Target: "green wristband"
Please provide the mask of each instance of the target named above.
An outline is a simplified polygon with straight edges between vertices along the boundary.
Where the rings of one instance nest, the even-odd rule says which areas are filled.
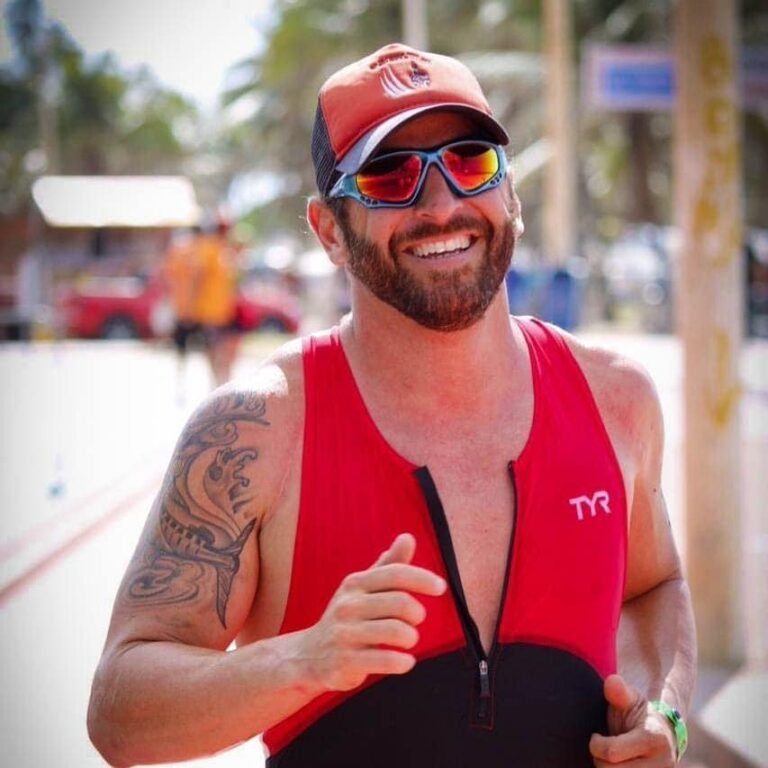
[[[655,700],[650,702],[651,707],[658,712],[666,717],[673,729],[675,734],[677,749],[677,762],[681,759],[688,745],[688,733],[686,725],[679,711],[660,700]]]

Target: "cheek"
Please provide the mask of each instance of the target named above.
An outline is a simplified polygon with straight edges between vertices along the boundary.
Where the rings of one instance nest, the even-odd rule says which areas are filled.
[[[515,206],[515,199],[505,186],[494,191],[488,193],[488,198],[482,195],[476,199],[478,203],[476,207],[477,213],[493,225],[496,230],[506,225],[508,221],[515,219],[520,209]]]
[[[354,206],[358,209],[350,218],[350,222],[354,230],[361,237],[386,249],[397,227],[398,223],[402,218],[402,214],[390,209],[386,209],[374,211],[369,211],[359,206]]]
[[[515,235],[517,237],[521,236],[524,231],[524,226],[520,201],[511,181],[502,187],[503,197],[506,213],[513,222]]]
[[[516,193],[510,176],[507,176],[506,181],[500,187],[504,204],[509,215],[513,217],[519,215],[520,209],[520,204],[519,199]]]

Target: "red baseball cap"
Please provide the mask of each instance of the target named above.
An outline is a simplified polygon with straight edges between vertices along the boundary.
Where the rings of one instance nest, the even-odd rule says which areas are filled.
[[[354,173],[364,164],[384,139],[394,130],[405,122],[423,113],[438,110],[448,110],[468,114],[494,141],[504,145],[509,143],[508,133],[495,118],[478,82],[473,73],[456,58],[420,51],[398,43],[388,45],[338,71],[327,79],[320,89],[312,139],[312,152],[318,189],[323,195],[328,194],[339,173]]]

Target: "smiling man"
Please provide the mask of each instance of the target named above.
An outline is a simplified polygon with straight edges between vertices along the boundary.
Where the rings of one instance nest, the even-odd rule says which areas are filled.
[[[113,765],[177,761],[210,754],[262,733],[270,767],[377,766],[672,766],[686,749],[684,719],[694,679],[695,643],[689,599],[660,491],[663,429],[655,388],[639,365],[602,350],[589,348],[551,325],[510,315],[503,283],[523,221],[503,147],[509,142],[472,73],[455,59],[392,44],[332,75],[320,90],[312,148],[319,194],[308,206],[308,220],[331,260],[350,274],[352,310],[339,326],[283,347],[245,384],[216,391],[188,423],[117,598],[105,651],[94,682],[89,719],[91,737]]]

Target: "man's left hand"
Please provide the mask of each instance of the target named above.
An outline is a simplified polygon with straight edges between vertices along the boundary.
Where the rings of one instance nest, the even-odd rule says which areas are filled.
[[[634,768],[671,768],[676,765],[676,744],[673,732],[667,720],[652,708],[645,697],[619,675],[611,675],[604,681],[604,694],[608,704],[608,720],[609,737],[594,733],[590,740],[590,751],[598,768],[630,762]]]

